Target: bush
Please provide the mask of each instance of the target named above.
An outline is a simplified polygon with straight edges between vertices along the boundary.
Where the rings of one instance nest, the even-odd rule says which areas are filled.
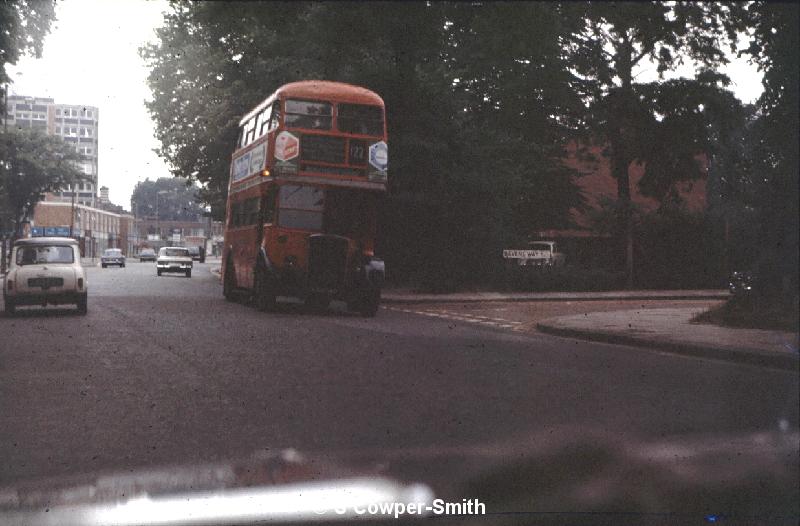
[[[558,291],[569,292],[618,290],[624,288],[625,280],[625,272],[593,268],[587,268],[574,266],[554,267],[517,267],[506,268],[504,288],[508,290],[531,292],[541,292]]]
[[[708,310],[695,317],[692,321],[732,327],[790,331],[797,332],[800,328],[800,318],[797,299],[786,302],[775,298],[767,298],[754,295],[740,295],[732,298],[723,304]]]

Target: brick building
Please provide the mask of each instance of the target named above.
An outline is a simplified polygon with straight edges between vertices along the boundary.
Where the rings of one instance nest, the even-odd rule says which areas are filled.
[[[55,201],[42,201],[36,205],[30,227],[32,236],[46,235],[50,232],[56,232],[60,235],[69,235],[70,229],[73,237],[79,240],[84,257],[98,257],[106,248],[121,248],[126,255],[133,255],[132,250],[138,241],[133,218],[130,214],[119,214],[79,204]]]
[[[586,207],[582,210],[574,208],[570,210],[570,220],[574,227],[566,229],[547,229],[533,232],[532,237],[536,239],[557,241],[572,262],[595,264],[604,257],[618,258],[623,254],[622,247],[611,246],[619,241],[606,234],[599,233],[593,224],[592,214],[600,210],[604,200],[617,200],[618,194],[617,182],[611,172],[611,164],[609,159],[601,155],[603,148],[599,146],[588,147],[588,151],[595,160],[587,160],[587,156],[578,154],[577,147],[573,144],[567,148],[566,165],[582,174],[574,179],[582,194]],[[673,187],[687,212],[703,213],[706,208],[706,181],[708,177],[704,176],[698,180],[676,183]],[[639,189],[639,183],[644,175],[645,168],[643,164],[633,163],[628,170],[630,181],[632,204],[644,214],[657,210],[661,204],[658,200],[643,195]],[[708,164],[703,156],[698,156],[702,171],[708,174]],[[620,261],[602,261],[605,266],[619,266]]]

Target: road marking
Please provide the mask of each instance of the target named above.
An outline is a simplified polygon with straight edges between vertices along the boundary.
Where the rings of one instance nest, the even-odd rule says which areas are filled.
[[[458,313],[442,309],[419,310],[384,306],[383,308],[393,311],[426,316],[435,318],[459,321],[498,328],[509,329],[515,329],[524,322],[489,317],[465,313]]]

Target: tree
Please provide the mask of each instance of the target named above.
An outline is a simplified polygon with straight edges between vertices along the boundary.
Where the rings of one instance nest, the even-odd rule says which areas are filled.
[[[465,277],[479,278],[485,275],[504,239],[528,233],[548,222],[564,222],[570,207],[581,202],[561,162],[566,112],[560,107],[581,102],[570,93],[558,40],[560,15],[547,5],[528,5],[523,17],[510,5],[470,5],[431,3],[301,3],[279,4],[174,2],[159,34],[159,42],[141,51],[151,68],[149,82],[154,96],[149,108],[156,122],[161,154],[172,164],[174,174],[200,181],[204,188],[202,195],[218,213],[223,209],[230,159],[240,117],[282,83],[317,77],[362,85],[380,93],[386,104],[391,149],[390,192],[381,210],[381,248],[397,276],[418,269],[436,278],[452,274],[446,262],[459,258]],[[517,39],[521,43],[505,54],[502,50]],[[470,29],[484,19],[479,31]],[[491,80],[500,71],[502,82]]]
[[[636,3],[616,2],[565,4],[572,17],[580,21],[579,29],[565,38],[566,49],[572,59],[576,90],[582,95],[589,110],[585,117],[586,126],[596,139],[605,142],[618,188],[621,232],[625,240],[628,286],[632,286],[634,277],[633,224],[631,209],[631,186],[628,170],[634,161],[644,162],[648,171],[644,178],[653,190],[660,194],[674,181],[694,172],[692,159],[703,150],[698,140],[706,131],[706,126],[695,126],[691,135],[663,121],[674,117],[703,112],[703,102],[697,98],[689,106],[679,95],[687,89],[697,95],[712,96],[714,88],[723,88],[727,79],[714,73],[714,68],[726,62],[724,47],[734,42],[738,30],[743,27],[739,14],[744,4],[679,2],[670,4],[661,2]],[[663,75],[688,59],[698,65],[699,74],[695,82],[683,81],[680,85],[663,83]],[[636,82],[635,72],[649,60],[656,68],[660,80],[644,86]],[[670,171],[661,170],[657,154],[671,149]],[[662,130],[658,142],[651,140],[653,126]]]
[[[759,239],[766,251],[759,264],[760,291],[767,301],[781,300],[797,309],[798,271],[798,179],[800,175],[800,164],[798,160],[798,144],[800,140],[800,129],[798,125],[800,84],[800,65],[798,59],[800,45],[798,17],[800,12],[796,3],[756,2],[745,13],[747,23],[754,28],[750,48],[746,50],[764,73],[764,92],[758,102],[758,115],[749,128],[749,173],[743,193],[749,197],[749,204],[759,212],[760,222]]]
[[[0,84],[5,84],[10,80],[5,69],[6,64],[16,64],[17,60],[25,53],[31,52],[37,57],[41,56],[43,41],[50,28],[51,23],[54,19],[54,0],[8,0],[0,3],[0,58]]]
[[[59,137],[45,135],[37,131],[18,130],[14,132],[0,133],[0,196],[4,196],[5,203],[16,234],[20,236],[20,226],[22,221],[31,215],[35,206],[44,196],[44,192],[55,192],[85,179],[84,174],[76,167],[81,158],[72,145],[65,142]]]
[[[189,221],[198,221],[205,211],[199,204],[197,196],[197,187],[184,179],[178,178],[167,178],[163,177],[153,181],[147,179],[137,184],[131,197],[131,208],[136,217],[143,218],[156,218],[160,220]]]

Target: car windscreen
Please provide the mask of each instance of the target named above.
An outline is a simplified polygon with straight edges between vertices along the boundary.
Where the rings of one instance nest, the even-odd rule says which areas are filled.
[[[66,264],[74,262],[74,252],[73,247],[66,245],[39,245],[37,246],[26,246],[17,248],[16,260],[16,264],[21,266],[25,265],[42,264]]]
[[[188,249],[169,248],[165,248],[160,250],[160,256],[175,257],[186,257],[190,255]]]
[[[534,243],[530,246],[532,250],[547,251],[549,252],[551,248],[549,244],[539,243]]]
[[[107,249],[104,253],[105,256],[120,256],[121,254],[121,250],[119,249]]]

